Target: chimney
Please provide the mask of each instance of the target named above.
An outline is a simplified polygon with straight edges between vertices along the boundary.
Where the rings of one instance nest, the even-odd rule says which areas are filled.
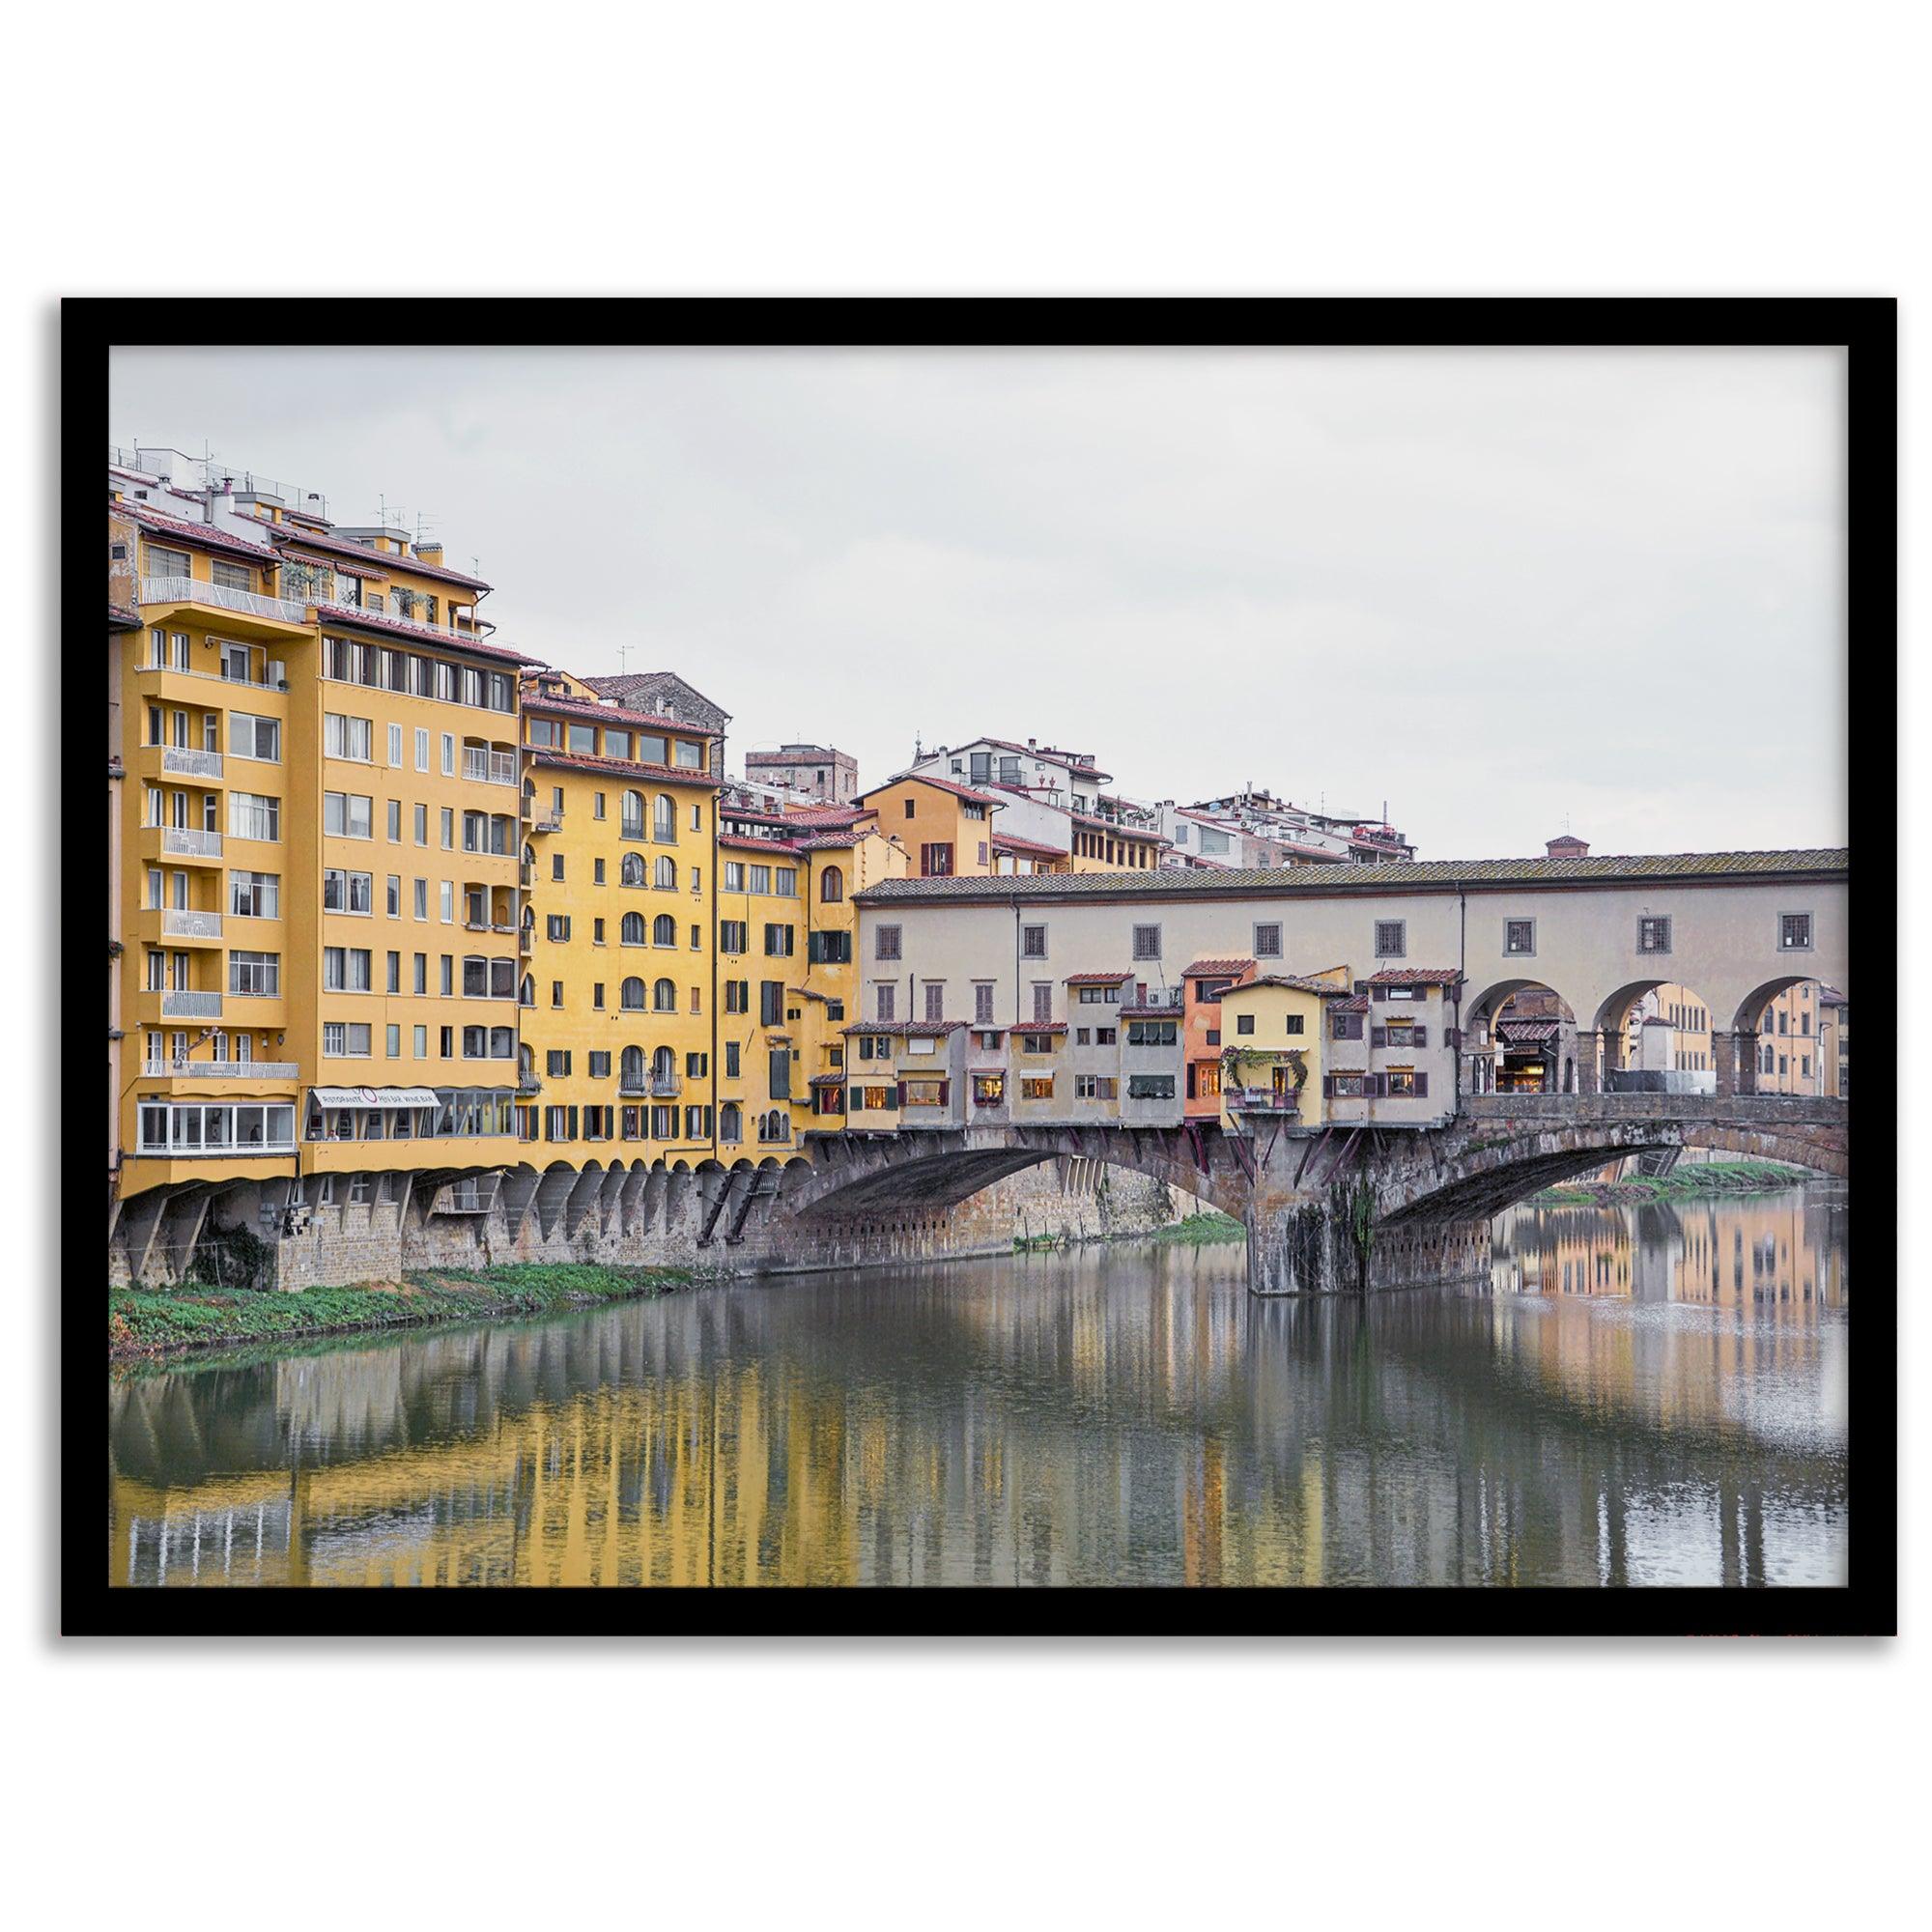
[[[1568,834],[1547,840],[1547,855],[1553,859],[1571,859],[1588,856],[1589,848],[1588,842]]]
[[[416,556],[421,560],[433,565],[441,566],[443,552],[443,544],[439,540],[417,541],[414,547]]]

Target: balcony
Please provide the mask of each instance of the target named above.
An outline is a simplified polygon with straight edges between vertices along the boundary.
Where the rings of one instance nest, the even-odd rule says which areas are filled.
[[[529,957],[533,951],[533,926],[524,926],[519,935],[519,952],[522,956]]]
[[[188,578],[144,576],[140,581],[139,600],[142,606],[194,604],[285,624],[305,625],[308,611],[303,604]]]
[[[220,858],[222,851],[222,834],[216,832],[179,827],[163,827],[162,831],[161,847],[163,854],[173,856]]]
[[[530,830],[536,834],[554,834],[561,830],[562,814],[553,809],[543,809],[532,816]]]
[[[150,1078],[238,1079],[270,1080],[291,1083],[299,1078],[299,1064],[289,1062],[212,1060],[201,1061],[169,1059],[143,1063],[142,1076]]]
[[[519,781],[517,756],[516,753],[465,748],[463,754],[463,775],[466,780],[503,784],[516,784]]]
[[[521,1095],[532,1095],[542,1093],[543,1081],[532,1073],[526,1073],[520,1076],[517,1085],[517,1093]]]
[[[618,1095],[625,1098],[639,1098],[649,1097],[652,1084],[646,1076],[619,1075]]]
[[[1294,1117],[1300,1112],[1296,1094],[1277,1093],[1269,1089],[1229,1088],[1225,1094],[1226,1103],[1231,1111],[1264,1114],[1278,1117]]]
[[[682,1094],[682,1075],[674,1074],[653,1074],[649,1081],[649,1093],[652,1098],[673,1098]]]
[[[161,930],[163,937],[219,939],[222,935],[222,915],[217,912],[171,909],[162,910]]]
[[[189,748],[170,746],[163,748],[162,768],[164,773],[219,780],[223,777],[223,758],[220,753]]]
[[[161,996],[162,1018],[220,1018],[222,1010],[222,994],[215,992],[163,990]]]

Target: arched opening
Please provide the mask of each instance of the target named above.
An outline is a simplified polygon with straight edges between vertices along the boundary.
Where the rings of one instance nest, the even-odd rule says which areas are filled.
[[[841,902],[844,897],[844,882],[841,868],[835,865],[829,865],[822,867],[819,873],[819,895],[821,903],[830,904]]]
[[[667,978],[655,980],[653,991],[653,1009],[660,1012],[674,1012],[676,1009],[676,989],[673,981]]]
[[[622,980],[620,987],[620,1009],[626,1010],[642,1010],[645,1007],[645,992],[643,980],[638,977],[628,977]]]
[[[653,871],[655,890],[675,891],[677,887],[677,869],[675,860],[668,856],[660,855],[655,862]]]
[[[670,1047],[662,1045],[653,1052],[651,1063],[652,1091],[655,1095],[665,1096],[675,1094],[679,1090],[676,1055]]]
[[[1608,1093],[1663,1093],[1716,1094],[1722,1050],[1717,1035],[1719,1020],[1703,995],[1693,987],[1670,980],[1637,980],[1621,985],[1602,1002],[1594,1018],[1602,1055],[1602,1091]]]
[[[655,796],[653,811],[653,838],[659,842],[675,842],[677,835],[675,800],[668,794],[661,793]]]
[[[620,943],[629,946],[641,946],[646,943],[644,918],[639,912],[625,913],[620,923]]]
[[[623,1048],[620,1057],[620,1092],[626,1094],[642,1094],[645,1089],[645,1061],[643,1049],[639,1045],[632,1044]]]
[[[652,933],[652,944],[661,948],[674,948],[677,943],[676,922],[673,916],[660,913],[653,921]]]
[[[1577,1093],[1588,1077],[1579,1071],[1576,1015],[1567,1002],[1546,982],[1519,979],[1496,981],[1464,1005],[1462,1039],[1464,1089],[1471,1094]]]
[[[1847,1045],[1848,1003],[1840,990],[1812,978],[1786,977],[1765,981],[1741,1000],[1734,1016],[1738,1092],[1819,1098],[1849,1098]]]
[[[736,1101],[724,1101],[719,1109],[719,1137],[722,1144],[735,1146],[742,1143],[744,1135],[742,1105]]]
[[[645,884],[646,872],[642,857],[635,853],[626,853],[622,858],[620,865],[620,885],[627,887],[642,888]]]
[[[641,839],[644,836],[644,802],[641,792],[628,788],[622,795],[620,803],[620,837]]]

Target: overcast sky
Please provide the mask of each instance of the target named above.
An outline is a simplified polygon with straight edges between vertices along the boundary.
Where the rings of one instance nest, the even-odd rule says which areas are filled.
[[[903,767],[915,748],[990,734],[1090,750],[1128,796],[1187,802],[1251,781],[1313,805],[1391,816],[1428,858],[1526,854],[1567,825],[1604,853],[1844,843],[1842,361],[1836,352],[832,352],[127,350],[113,359],[110,421],[117,441],[170,444],[326,495],[336,522],[374,522],[381,498],[498,586],[482,606],[502,639],[582,674],[673,668],[732,713],[729,758],[789,739],[829,740],[856,754],[867,783]]]

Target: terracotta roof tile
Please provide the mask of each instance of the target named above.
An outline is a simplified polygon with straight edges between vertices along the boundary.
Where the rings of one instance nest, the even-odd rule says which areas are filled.
[[[232,535],[213,526],[166,516],[142,504],[122,499],[109,502],[110,513],[125,515],[137,526],[180,538],[191,546],[237,554],[271,566],[278,560],[273,547]]]
[[[904,782],[915,782],[928,785],[965,800],[994,809],[1004,809],[1004,801],[983,792],[947,779],[924,773],[906,772],[895,776],[860,796],[864,800]]]
[[[1252,987],[1274,987],[1310,992],[1325,998],[1349,999],[1350,993],[1348,986],[1302,976],[1268,974],[1242,981],[1239,985],[1227,989],[1226,997]]]
[[[480,655],[524,667],[539,662],[528,653],[452,632],[440,630],[355,608],[330,605],[317,605],[318,619],[327,626],[359,628],[427,645]]]
[[[1064,983],[1071,985],[1111,985],[1122,983],[1135,978],[1132,972],[1083,972],[1065,976]]]
[[[1060,860],[1068,857],[1067,849],[1012,836],[995,833],[990,839],[995,852],[1006,852],[1013,855]]]
[[[1192,963],[1184,969],[1180,977],[1184,979],[1202,977],[1238,976],[1252,971],[1257,963],[1251,958],[1203,958]]]
[[[556,751],[552,748],[524,746],[533,762],[545,768],[571,769],[670,782],[715,791],[719,782],[707,775],[687,770]]]
[[[941,1037],[960,1029],[966,1024],[961,1021],[945,1021],[904,1020],[900,1021],[864,1021],[850,1024],[840,1029],[841,1034],[848,1036],[901,1036],[924,1037]]]
[[[276,542],[299,548],[307,546],[346,556],[389,576],[416,576],[452,582],[484,592],[494,587],[484,580],[412,556],[374,551],[370,546],[354,540],[285,526],[273,525],[267,526]]]
[[[1065,1035],[1068,1030],[1067,1023],[1063,1021],[1019,1021],[1007,1028],[1008,1032],[1023,1036]]]
[[[569,717],[648,726],[659,732],[681,732],[692,737],[712,738],[721,735],[717,730],[692,723],[568,696],[545,695],[526,691],[522,695],[524,709],[541,713],[555,713]]]
[[[1459,982],[1464,976],[1459,969],[1444,967],[1406,967],[1380,970],[1369,977],[1369,985],[1420,984],[1447,984]]]
[[[735,850],[786,856],[796,856],[800,848],[791,841],[721,832],[717,838],[718,845]]]

